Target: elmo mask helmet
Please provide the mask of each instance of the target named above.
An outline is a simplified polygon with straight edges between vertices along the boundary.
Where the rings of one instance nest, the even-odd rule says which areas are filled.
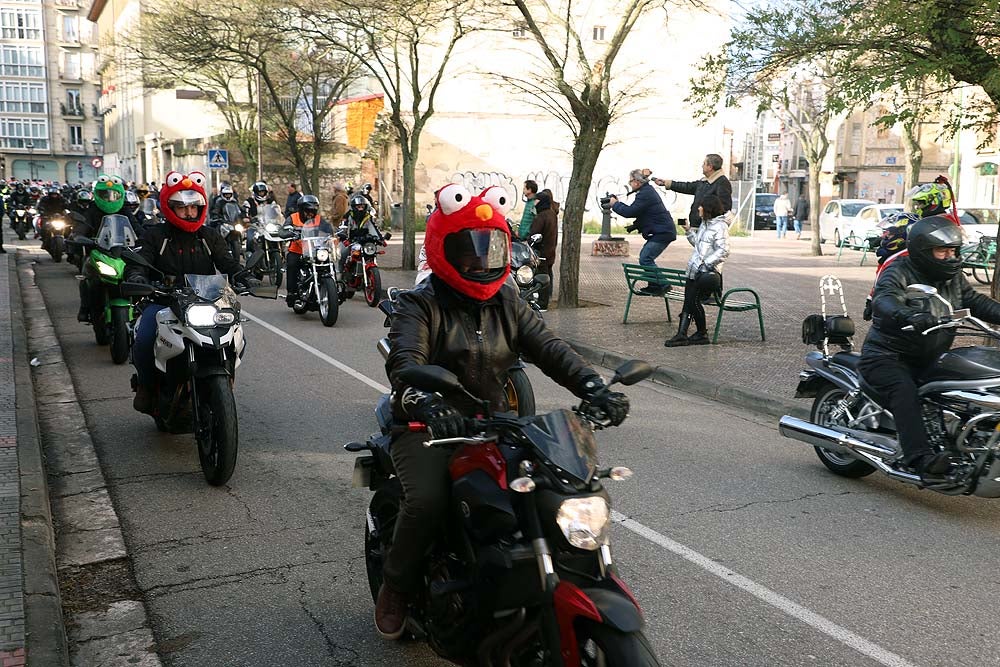
[[[195,232],[204,224],[207,211],[207,202],[205,190],[206,178],[202,172],[192,172],[186,175],[172,170],[166,177],[164,184],[160,192],[160,209],[163,215],[169,223],[186,232]],[[197,206],[197,216],[189,219],[178,216],[173,207],[186,207]]]
[[[428,219],[425,241],[427,261],[434,274],[459,293],[476,300],[485,301],[497,293],[509,274],[511,239],[509,226],[504,216],[509,208],[510,197],[502,187],[487,188],[478,196],[472,196],[466,188],[459,184],[448,184],[435,193],[437,207]]]

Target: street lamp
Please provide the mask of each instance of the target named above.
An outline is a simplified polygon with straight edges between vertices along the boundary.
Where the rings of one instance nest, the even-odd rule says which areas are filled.
[[[29,179],[34,182],[35,179],[35,167],[33,159],[33,154],[34,146],[33,142],[29,140],[25,143],[25,147],[29,150]]]

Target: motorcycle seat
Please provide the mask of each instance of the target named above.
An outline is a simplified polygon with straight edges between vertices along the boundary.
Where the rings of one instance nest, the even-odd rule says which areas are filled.
[[[838,352],[831,356],[832,361],[853,371],[857,372],[860,359],[860,354],[852,352]]]

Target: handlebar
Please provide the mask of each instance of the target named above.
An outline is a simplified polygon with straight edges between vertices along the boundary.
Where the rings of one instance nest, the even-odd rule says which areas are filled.
[[[961,309],[949,315],[939,318],[939,324],[923,331],[920,335],[927,335],[932,332],[943,329],[956,329],[964,327],[977,330],[992,338],[1000,340],[1000,333],[991,328],[987,323],[971,315],[970,309]],[[915,330],[911,324],[901,328],[903,331],[914,332]]]

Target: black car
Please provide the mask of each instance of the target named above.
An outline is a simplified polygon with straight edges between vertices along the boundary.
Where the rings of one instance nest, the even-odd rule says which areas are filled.
[[[754,229],[776,229],[776,218],[774,212],[774,203],[779,195],[772,193],[755,193],[754,223]]]

